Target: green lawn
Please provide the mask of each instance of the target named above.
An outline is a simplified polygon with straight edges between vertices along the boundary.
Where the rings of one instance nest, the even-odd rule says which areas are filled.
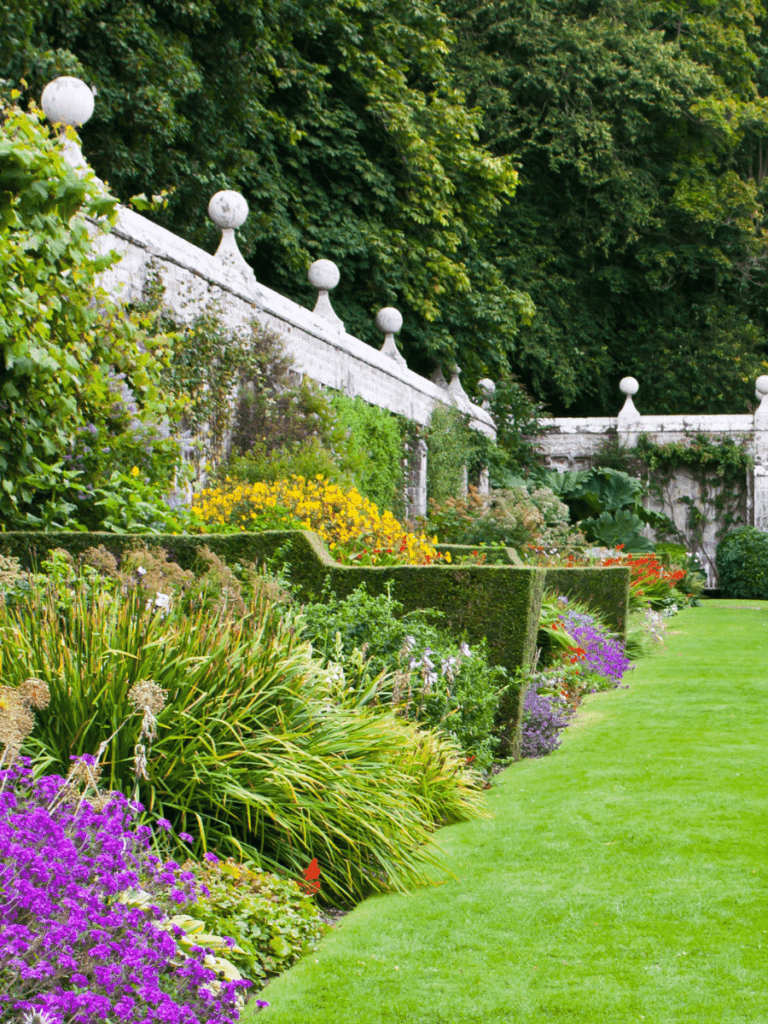
[[[768,813],[765,781],[768,771],[768,602],[710,602],[672,618],[667,649],[644,661],[626,677],[630,688],[589,698],[557,754],[510,767],[487,797],[495,819],[452,826],[435,834],[456,880],[406,896],[382,896],[360,905],[314,953],[266,988],[262,997],[272,1004],[258,1019],[270,1024],[543,1024],[551,1022],[682,1024],[765,1024],[768,1020]]]

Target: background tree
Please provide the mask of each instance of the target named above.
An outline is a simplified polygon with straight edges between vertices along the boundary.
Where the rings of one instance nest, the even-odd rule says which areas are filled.
[[[220,188],[236,188],[246,196],[252,213],[239,234],[240,247],[262,282],[307,305],[314,300],[304,274],[310,261],[323,256],[335,259],[343,275],[333,303],[350,331],[380,348],[381,339],[372,322],[376,309],[387,304],[401,308],[405,324],[400,338],[411,366],[430,373],[436,361],[458,360],[470,382],[504,367],[522,321],[531,317],[530,300],[504,278],[481,242],[515,188],[517,176],[508,157],[494,157],[478,143],[479,115],[468,110],[445,68],[452,37],[446,16],[434,0],[207,0],[193,5],[154,0],[49,0],[40,4],[22,0],[23,12],[4,10],[8,29],[0,58],[7,79],[25,78],[34,97],[58,73],[76,73],[99,90],[95,114],[82,131],[84,153],[119,196],[174,189],[162,223],[209,250],[216,246],[216,231],[206,217],[208,199]]]
[[[446,0],[459,40],[450,57],[455,78],[484,113],[482,138],[494,152],[519,161],[520,184],[514,203],[507,205],[485,250],[510,282],[531,294],[538,314],[517,340],[512,362],[536,396],[547,400],[555,412],[615,413],[619,378],[629,373],[641,379],[640,407],[647,412],[743,410],[766,358],[764,209],[768,122],[761,60],[765,22],[762,6],[751,0],[723,0],[703,3],[644,0]]]

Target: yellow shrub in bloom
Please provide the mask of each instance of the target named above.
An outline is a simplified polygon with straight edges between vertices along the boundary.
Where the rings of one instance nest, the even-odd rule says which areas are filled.
[[[425,535],[407,532],[389,511],[380,512],[377,506],[354,489],[346,492],[320,475],[314,479],[293,476],[273,482],[241,483],[220,488],[203,489],[193,500],[193,511],[205,525],[224,524],[237,526],[243,530],[263,528],[263,521],[280,513],[286,514],[320,535],[339,562],[358,564],[429,564],[451,558],[437,552]]]

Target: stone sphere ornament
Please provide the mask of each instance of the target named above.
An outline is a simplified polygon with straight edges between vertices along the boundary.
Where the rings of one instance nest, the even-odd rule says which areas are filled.
[[[379,310],[376,316],[375,323],[377,328],[386,335],[393,334],[399,332],[403,324],[403,318],[401,313],[395,307],[386,307]]]
[[[46,116],[51,123],[72,126],[80,126],[88,121],[94,110],[94,94],[87,84],[80,79],[70,76],[60,76],[47,84],[42,93],[41,105]]]
[[[624,377],[619,384],[620,391],[626,395],[635,395],[639,389],[639,382],[633,377]]]
[[[246,199],[238,192],[231,190],[223,190],[216,193],[211,199],[208,206],[208,214],[211,220],[221,229],[234,229],[240,227],[248,217],[249,209]]]
[[[327,291],[332,290],[338,285],[340,278],[340,272],[338,267],[333,261],[326,259],[319,259],[312,263],[309,268],[307,274],[309,283],[315,288],[321,291]]]
[[[768,393],[768,375],[762,375],[756,379],[756,396],[761,398]]]

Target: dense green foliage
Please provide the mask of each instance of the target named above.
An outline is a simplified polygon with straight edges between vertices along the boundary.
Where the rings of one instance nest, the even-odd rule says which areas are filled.
[[[458,41],[450,62],[471,103],[484,111],[483,140],[499,155],[512,155],[520,164],[520,184],[515,200],[498,221],[492,250],[506,278],[529,292],[538,310],[531,327],[521,334],[512,362],[536,395],[548,399],[556,410],[615,414],[617,379],[631,373],[641,381],[640,406],[644,412],[741,411],[752,395],[761,360],[765,360],[765,248],[763,232],[768,124],[764,65],[765,13],[758,0],[682,4],[665,0],[482,0],[447,0]]]
[[[395,303],[406,315],[400,340],[414,369],[461,362],[469,392],[479,377],[514,371],[530,392],[559,411],[615,412],[617,379],[630,372],[640,378],[642,411],[741,411],[752,398],[752,380],[766,366],[766,266],[763,227],[768,130],[764,61],[766,16],[757,0],[680,4],[667,0],[481,0],[372,0],[207,2],[192,7],[145,0],[126,6],[114,0],[0,4],[0,73],[10,85],[26,75],[32,97],[57,73],[77,73],[98,88],[97,112],[82,131],[87,158],[120,196],[172,190],[168,207],[149,215],[209,249],[216,239],[204,213],[211,194],[224,186],[243,190],[253,212],[239,233],[242,249],[263,282],[302,302],[312,302],[302,276],[311,259],[330,255],[343,271],[333,302],[351,332],[378,346],[372,315],[378,306]]]
[[[241,249],[263,282],[302,302],[311,300],[304,273],[311,259],[331,256],[341,268],[342,283],[334,294],[334,306],[352,333],[380,346],[372,315],[381,306],[397,304],[406,319],[401,338],[412,362],[430,368],[432,359],[467,353],[476,380],[488,363],[500,364],[505,346],[531,311],[528,298],[503,280],[479,242],[514,191],[517,176],[510,159],[493,157],[477,143],[479,115],[468,110],[445,66],[452,37],[446,16],[432,0],[301,0],[250,0],[234,5],[218,0],[192,5],[169,5],[156,0],[86,0],[37,4],[24,0],[13,9],[3,5],[5,29],[0,47],[0,74],[14,82],[25,76],[35,97],[55,74],[76,73],[98,88],[97,112],[82,131],[86,156],[120,196],[174,190],[162,222],[201,245],[212,247],[216,233],[205,216],[210,195],[222,188],[239,188],[250,202],[251,216],[239,233]]]
[[[509,680],[505,669],[488,665],[484,642],[471,649],[441,622],[442,615],[420,610],[403,617],[401,604],[386,595],[370,596],[364,585],[343,600],[325,594],[323,602],[305,606],[302,633],[325,664],[343,672],[344,681],[357,694],[364,690],[366,699],[396,707],[399,715],[424,727],[439,729],[455,739],[464,753],[472,758],[473,768],[489,771],[499,744],[492,734],[500,698]]]
[[[725,536],[718,546],[716,553],[716,564],[720,587],[724,597],[764,600],[768,600],[768,534],[751,526],[740,526]]]
[[[168,416],[179,408],[163,394],[160,381],[173,338],[156,329],[150,317],[117,311],[95,287],[97,275],[114,261],[95,252],[80,213],[99,218],[108,230],[115,207],[114,198],[98,190],[92,176],[80,179],[68,165],[35,109],[26,115],[17,106],[0,108],[0,343],[4,360],[0,372],[0,520],[5,528],[73,523],[95,527],[104,521],[105,511],[97,501],[109,500],[118,484],[131,491],[131,480],[122,479],[137,465],[143,481],[162,492],[170,487],[179,450],[168,429]]]
[[[50,686],[51,703],[39,714],[24,751],[34,754],[38,771],[66,774],[71,754],[92,753],[104,742],[104,787],[142,800],[147,815],[167,817],[176,830],[193,834],[190,852],[197,857],[213,846],[226,855],[251,858],[258,866],[297,878],[313,856],[323,861],[323,889],[329,899],[354,898],[375,890],[426,880],[428,866],[439,863],[425,844],[438,823],[482,815],[478,777],[462,770],[463,759],[454,741],[396,720],[393,712],[357,708],[299,640],[297,614],[260,598],[239,615],[231,604],[185,606],[175,586],[156,596],[144,589],[138,566],[127,594],[117,579],[88,568],[44,580],[42,586],[18,587],[1,611],[0,650],[8,686],[15,686],[34,674]],[[135,683],[152,680],[166,697],[154,707],[155,727],[142,726],[130,693]],[[185,849],[169,832],[175,855]]]
[[[380,508],[402,516],[404,475],[403,465],[406,422],[385,409],[370,405],[358,397],[353,398],[337,393],[330,397],[330,404],[335,414],[335,426],[340,436],[336,447],[344,452],[343,464],[349,467],[357,489]]]

